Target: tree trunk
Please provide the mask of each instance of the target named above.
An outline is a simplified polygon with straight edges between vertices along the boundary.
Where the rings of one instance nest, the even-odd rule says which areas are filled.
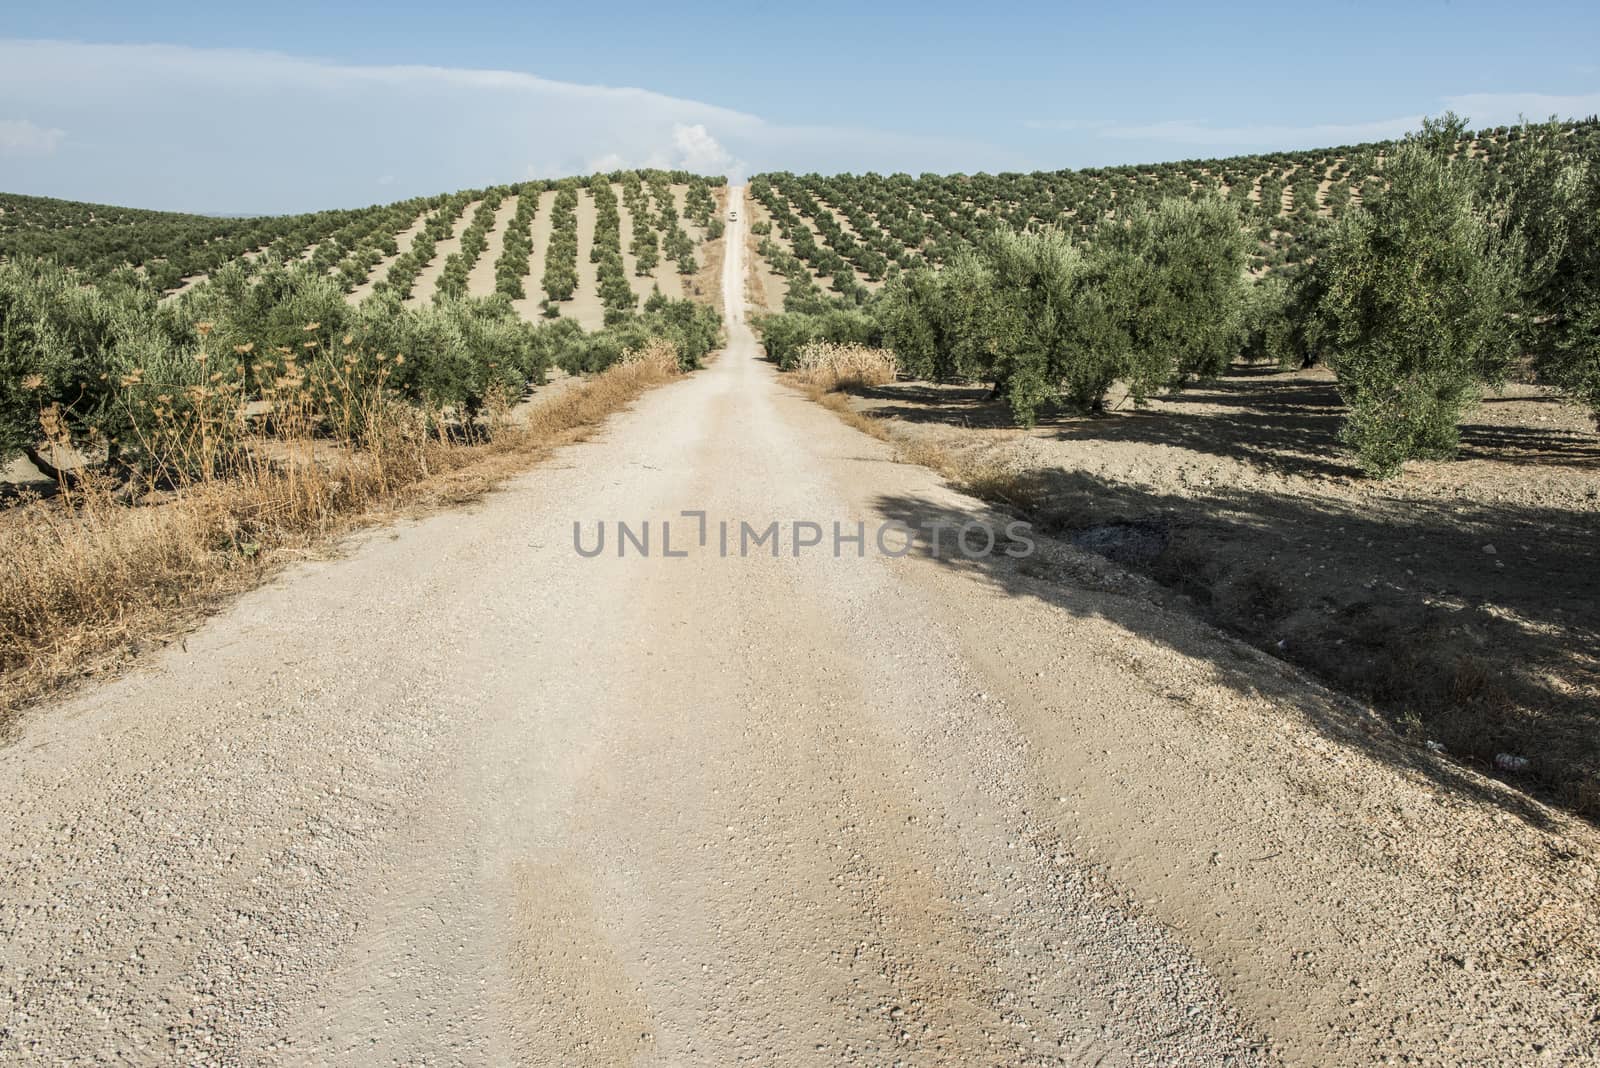
[[[51,479],[64,488],[72,488],[78,485],[80,479],[78,473],[66,468],[59,468],[44,459],[42,455],[36,447],[30,445],[23,448],[23,452],[27,459],[47,478]]]

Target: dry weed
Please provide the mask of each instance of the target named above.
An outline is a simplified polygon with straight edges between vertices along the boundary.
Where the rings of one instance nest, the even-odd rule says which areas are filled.
[[[793,372],[802,382],[829,390],[837,390],[881,385],[893,382],[898,371],[892,351],[858,345],[820,341],[807,343],[797,351]]]

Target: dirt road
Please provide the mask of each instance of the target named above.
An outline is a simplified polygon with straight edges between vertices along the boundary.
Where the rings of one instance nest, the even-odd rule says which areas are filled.
[[[1033,562],[879,555],[871,534],[885,518],[980,517],[983,510],[777,383],[743,322],[743,222],[730,225],[725,278],[731,344],[710,369],[652,393],[595,440],[573,447],[475,506],[374,533],[251,594],[129,675],[33,713],[0,761],[5,891],[0,907],[0,1059],[264,1064],[1216,1064],[1514,1060],[1539,1048],[1570,1056],[1583,1036],[1581,989],[1500,981],[1492,964],[1436,970],[1440,941],[1475,946],[1495,916],[1434,895],[1432,878],[1358,854],[1377,817],[1351,818],[1353,791],[1370,776],[1397,811],[1430,789],[1349,745],[1298,758],[1303,721],[1273,695],[1303,682],[1134,596],[1082,590],[1064,609],[1030,586]],[[717,521],[781,524],[781,551],[720,554]],[[616,521],[651,525],[651,553],[617,556]],[[1517,858],[1546,840],[1519,824],[1501,831],[1495,856]],[[867,552],[831,553],[833,522],[868,524]],[[793,553],[795,522],[819,523],[825,545]],[[1431,800],[1445,839],[1477,824]],[[607,551],[589,559],[574,549],[575,521],[589,550],[603,522]],[[1133,620],[1158,617],[1178,638],[1159,643]]]

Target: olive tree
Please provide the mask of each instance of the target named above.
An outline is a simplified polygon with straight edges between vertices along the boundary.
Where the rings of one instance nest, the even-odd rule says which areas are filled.
[[[1219,197],[1209,196],[1199,200],[1165,199],[1152,209],[1133,212],[1124,222],[1103,227],[1094,242],[1105,303],[1121,317],[1127,329],[1127,352],[1121,372],[1136,400],[1142,400],[1161,388],[1177,388],[1191,380],[1213,378],[1225,371],[1238,349],[1243,331],[1245,240],[1241,222],[1233,206]]]
[[[1031,425],[1040,406],[1056,398],[1077,349],[1076,297],[1084,266],[1083,255],[1062,232],[1053,229],[1036,232],[1020,232],[1002,229],[992,233],[983,248],[989,284],[975,317],[980,343],[991,355],[987,374],[995,383],[994,396],[1008,401],[1018,422]]]
[[[1384,168],[1388,189],[1342,219],[1324,252],[1322,312],[1332,332],[1332,365],[1348,411],[1342,435],[1368,473],[1381,478],[1395,474],[1406,459],[1450,457],[1457,451],[1460,413],[1476,398],[1480,384],[1501,377],[1512,350],[1508,315],[1514,300],[1513,262],[1482,204],[1480,173],[1471,162],[1449,158],[1455,139],[1431,125],[1396,148]]]
[[[992,285],[992,275],[984,261],[971,252],[957,256],[941,273],[925,267],[904,272],[885,288],[883,296],[884,343],[894,350],[902,367],[913,376],[935,382],[988,377],[988,348],[981,326],[981,312]]]
[[[1593,140],[1579,148],[1566,125],[1553,121],[1535,126],[1524,126],[1507,150],[1495,193],[1504,207],[1504,226],[1517,241],[1520,312],[1517,318],[1520,341],[1531,354],[1538,377],[1588,406],[1600,422],[1600,160]]]
[[[114,462],[129,413],[117,403],[122,376],[144,368],[146,353],[171,351],[178,333],[176,319],[157,310],[152,294],[142,289],[84,286],[81,276],[45,261],[0,264],[0,464],[24,453],[44,474],[63,479],[38,447],[44,437],[40,414],[49,410],[54,437],[84,452],[102,452],[108,462]],[[192,367],[182,386],[200,381]]]

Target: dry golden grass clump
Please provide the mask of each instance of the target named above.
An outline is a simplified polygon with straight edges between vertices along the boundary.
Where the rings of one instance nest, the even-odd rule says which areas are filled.
[[[670,377],[679,373],[681,367],[680,356],[676,345],[668,339],[654,338],[637,348],[628,350],[622,354],[621,361],[622,365],[646,365],[657,373]]]
[[[403,402],[386,388],[385,362],[342,357],[320,363],[314,376],[291,357],[274,366],[255,401],[219,382],[172,392],[131,376],[127,403],[156,406],[143,421],[145,453],[157,459],[133,484],[86,468],[50,498],[25,500],[0,514],[0,698],[0,716],[66,680],[120,659],[141,643],[166,637],[222,595],[250,587],[276,567],[355,527],[382,521],[400,509],[468,500],[532,463],[555,446],[573,441],[646,390],[680,374],[676,348],[669,342],[650,342],[624,362],[542,399],[538,396],[514,413],[502,398],[471,427]]]
[[[803,345],[797,352],[793,372],[808,384],[832,390],[888,384],[896,379],[897,367],[892,351],[848,343],[814,341]]]

